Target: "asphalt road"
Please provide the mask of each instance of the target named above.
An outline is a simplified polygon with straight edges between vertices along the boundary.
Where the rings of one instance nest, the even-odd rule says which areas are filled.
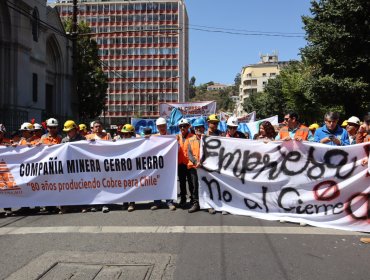
[[[133,212],[117,210],[106,213],[72,213],[60,215],[41,214],[0,218],[0,246],[1,250],[0,269],[0,279],[64,279],[60,273],[75,269],[75,263],[85,263],[84,268],[78,267],[81,275],[70,274],[69,279],[101,279],[105,277],[93,278],[88,273],[102,269],[95,267],[102,263],[129,264],[126,271],[105,278],[118,279],[297,279],[357,279],[370,279],[370,244],[364,244],[359,241],[363,234],[301,226],[295,224],[261,220],[249,217],[217,214],[211,215],[204,211],[189,214],[180,208],[173,212],[166,209],[150,211],[148,205],[142,204]]]

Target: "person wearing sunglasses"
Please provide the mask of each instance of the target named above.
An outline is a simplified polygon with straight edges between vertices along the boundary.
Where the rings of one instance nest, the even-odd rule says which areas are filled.
[[[246,139],[246,135],[239,131],[237,131],[238,127],[238,121],[236,117],[229,117],[227,121],[227,131],[225,136],[228,137],[233,138],[237,138]]]
[[[289,140],[302,141],[312,141],[315,139],[314,138],[308,127],[307,127],[299,122],[299,117],[297,113],[294,112],[290,112],[284,115],[284,122],[285,126],[280,129],[278,134],[275,139],[276,140],[291,141]]]
[[[39,143],[49,145],[60,144],[62,140],[62,136],[58,134],[58,121],[54,118],[49,118],[46,122],[47,130],[48,132],[42,136]]]
[[[178,174],[180,185],[180,201],[179,206],[182,208],[186,208],[187,196],[186,181],[188,184],[190,196],[192,198],[194,188],[187,166],[189,160],[188,157],[187,152],[185,149],[185,141],[195,135],[189,132],[190,124],[187,119],[184,118],[180,120],[178,125],[180,130],[180,133],[176,135],[179,144],[178,155]]]

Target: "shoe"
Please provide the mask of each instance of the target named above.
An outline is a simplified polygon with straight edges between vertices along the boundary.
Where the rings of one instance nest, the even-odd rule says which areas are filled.
[[[283,219],[280,219],[279,222],[281,223],[285,223],[287,221]]]
[[[303,222],[300,222],[300,226],[307,226],[307,223]]]
[[[103,214],[104,213],[108,213],[110,211],[108,207],[107,206],[103,206],[102,209]]]
[[[89,210],[92,212],[97,212],[97,209],[94,207],[93,207]]]
[[[208,211],[209,214],[216,214],[216,210],[213,208],[209,208]]]
[[[81,210],[81,213],[86,213],[87,212],[87,208],[86,210],[85,208]]]
[[[229,213],[230,212],[224,211],[222,211],[222,215],[228,215]]]
[[[128,210],[128,204],[126,201],[124,204],[123,202],[122,210]]]
[[[5,210],[5,216],[12,216],[13,214],[12,210]]]
[[[156,205],[152,205],[150,208],[150,210],[157,210],[159,207]]]
[[[179,205],[179,207],[184,209],[186,206],[186,198],[185,200],[181,199]]]
[[[129,204],[127,211],[130,212],[134,211],[135,209],[135,205],[133,204]]]
[[[66,212],[64,209],[60,209],[58,213],[59,214],[65,214]]]
[[[200,208],[198,203],[194,203],[190,209],[189,208],[188,213],[193,213],[199,210]]]
[[[175,204],[174,206],[171,202],[171,204],[168,204],[168,207],[170,211],[175,211],[176,209]]]

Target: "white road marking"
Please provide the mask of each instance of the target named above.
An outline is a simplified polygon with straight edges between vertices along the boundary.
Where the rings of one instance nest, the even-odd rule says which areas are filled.
[[[176,233],[199,234],[264,234],[297,235],[336,235],[359,236],[369,235],[365,233],[337,230],[333,229],[310,227],[277,227],[243,226],[130,226],[63,226],[57,227],[4,227],[0,228],[0,236],[5,235],[39,234],[62,233],[89,233],[93,234],[110,233],[120,234],[131,233],[155,233],[159,234]]]

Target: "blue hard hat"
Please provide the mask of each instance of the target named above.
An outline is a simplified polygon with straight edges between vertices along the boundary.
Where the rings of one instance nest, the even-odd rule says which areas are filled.
[[[204,118],[200,117],[201,118],[197,118],[193,123],[192,126],[194,127],[201,126],[205,126],[205,122]]]

